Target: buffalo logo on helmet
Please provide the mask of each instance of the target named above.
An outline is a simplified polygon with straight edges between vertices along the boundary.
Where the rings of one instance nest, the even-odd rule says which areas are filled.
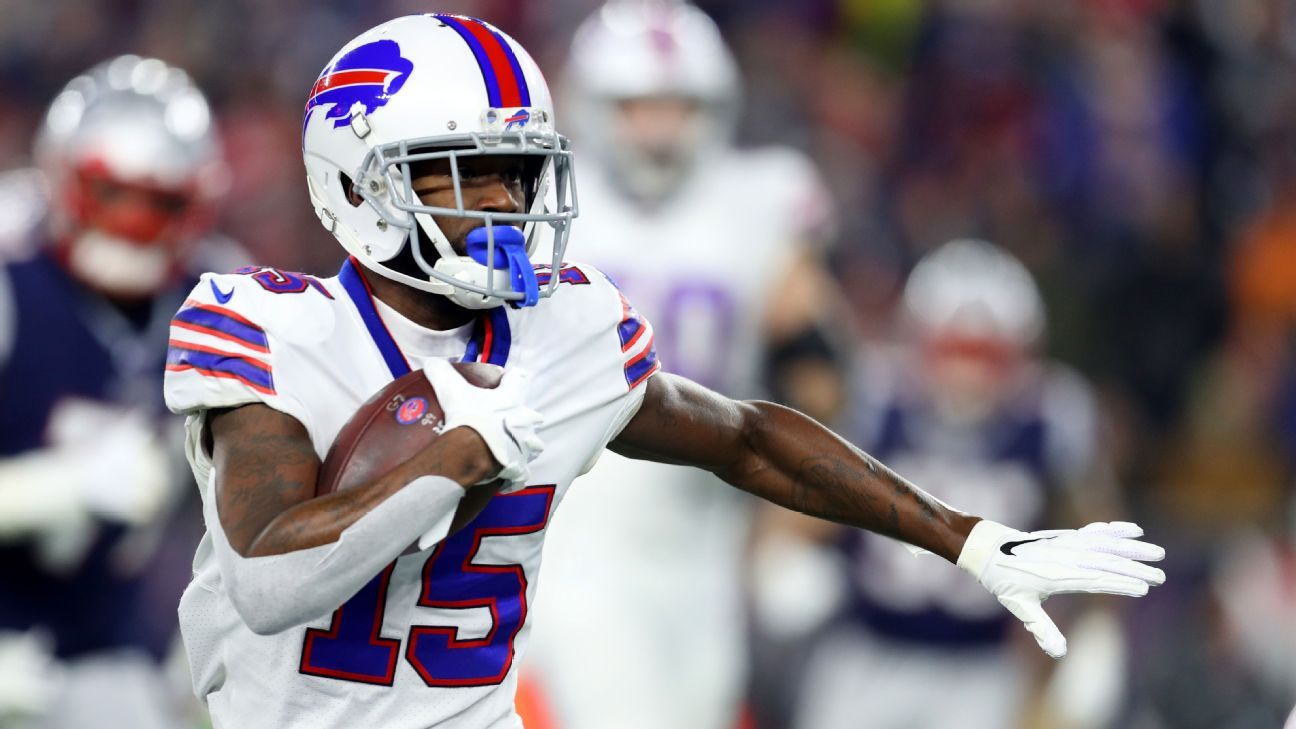
[[[306,105],[303,123],[303,134],[316,107],[329,106],[325,119],[335,119],[334,128],[348,126],[355,104],[362,104],[366,114],[370,114],[387,103],[404,85],[413,69],[413,63],[401,55],[399,45],[393,40],[377,40],[357,47],[344,55],[333,64],[325,68],[312,88]]]
[[[504,119],[506,130],[519,129],[525,127],[530,119],[530,114],[528,110],[524,109],[519,109],[512,114]]]

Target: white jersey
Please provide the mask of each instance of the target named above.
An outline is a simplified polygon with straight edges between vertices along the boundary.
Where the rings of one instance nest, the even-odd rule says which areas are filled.
[[[656,326],[659,350],[666,369],[732,397],[753,397],[759,392],[763,346],[763,313],[790,260],[803,252],[805,244],[823,237],[830,215],[825,189],[809,160],[791,149],[774,148],[757,150],[721,150],[698,162],[696,171],[673,197],[656,207],[641,207],[618,193],[596,164],[582,167],[580,222],[573,226],[569,248],[610,276]]]
[[[273,636],[259,637],[243,624],[226,593],[208,534],[197,549],[193,578],[180,605],[180,620],[198,694],[207,700],[216,727],[231,729],[382,727],[386,729],[516,729],[521,726],[513,709],[516,658],[528,639],[527,608],[533,598],[546,524],[573,479],[589,467],[642,402],[643,384],[657,369],[651,330],[606,278],[589,266],[563,266],[559,291],[533,308],[502,307],[484,312],[472,324],[444,332],[422,329],[371,296],[357,264],[348,261],[337,278],[319,279],[267,269],[245,269],[242,275],[205,275],[174,319],[165,382],[166,400],[172,411],[188,414],[190,461],[202,493],[208,529],[216,529],[212,464],[200,446],[205,410],[261,402],[301,421],[321,459],[355,409],[394,377],[437,357],[453,357],[523,368],[532,375],[528,405],[544,414],[544,453],[531,464],[532,485],[514,494],[497,496],[474,521],[434,549],[401,557],[333,614]]]
[[[574,492],[553,528],[547,549],[556,558],[546,564],[532,665],[540,691],[546,694],[564,729],[608,726],[704,729],[731,725],[742,683],[744,657],[741,565],[750,512],[743,495],[699,469],[636,461],[608,453]],[[613,278],[655,326],[664,368],[736,398],[759,394],[764,342],[763,321],[766,302],[800,246],[817,237],[828,215],[820,183],[808,160],[791,150],[724,151],[702,161],[680,192],[660,207],[644,210],[619,195],[594,164],[581,167],[581,217],[572,230],[573,248]]]

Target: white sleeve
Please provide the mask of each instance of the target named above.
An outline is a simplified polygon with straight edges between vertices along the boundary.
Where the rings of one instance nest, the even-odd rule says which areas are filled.
[[[574,270],[572,291],[565,292],[561,307],[555,309],[561,318],[554,324],[571,343],[572,351],[580,354],[563,362],[568,372],[562,381],[572,388],[572,397],[561,398],[565,403],[579,398],[590,406],[613,406],[597,449],[591,453],[578,473],[585,473],[594,466],[606,444],[616,437],[633,418],[643,403],[648,381],[663,369],[657,353],[652,325],[631,303],[609,278],[594,267],[583,263],[565,263],[563,271]]]
[[[204,275],[172,319],[164,384],[166,404],[173,412],[185,414],[217,407],[227,407],[254,402],[272,402],[277,396],[273,367],[276,350],[270,335],[249,309],[252,297],[246,295],[220,301],[215,295],[217,291],[235,292],[241,277]]]
[[[640,314],[624,295],[618,289],[619,308],[619,317],[616,329],[621,351],[621,363],[628,389],[632,391],[638,388],[652,376],[661,370],[661,365],[655,346],[655,337],[652,325],[647,318]],[[642,401],[642,393],[637,398]]]
[[[247,558],[237,554],[222,531],[211,487],[203,503],[215,556],[234,607],[248,627],[259,635],[271,635],[322,618],[345,602],[413,542],[432,532],[437,542],[445,536],[465,490],[454,481],[439,476],[424,476],[413,481],[344,530],[337,542],[281,555]]]
[[[307,410],[304,405],[280,389],[276,377],[290,348],[261,320],[274,313],[263,309],[277,304],[245,276],[205,274],[172,319],[164,378],[164,394],[167,407],[177,414],[192,414],[211,409],[261,402],[308,424]]]

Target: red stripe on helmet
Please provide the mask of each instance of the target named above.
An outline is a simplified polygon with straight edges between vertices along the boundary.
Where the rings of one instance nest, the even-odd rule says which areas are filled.
[[[390,70],[372,69],[355,69],[339,71],[321,77],[312,88],[308,98],[312,98],[321,93],[330,89],[343,86],[358,84],[385,84],[392,74]]]
[[[503,46],[504,42],[482,23],[476,19],[460,16],[456,16],[484,49],[497,79],[500,92],[500,107],[514,107],[523,105],[519,82]]]

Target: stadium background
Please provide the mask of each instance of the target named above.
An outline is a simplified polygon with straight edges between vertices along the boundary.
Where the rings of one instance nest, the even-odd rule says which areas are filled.
[[[858,337],[885,337],[902,278],[920,254],[955,235],[976,234],[998,242],[1024,260],[1041,284],[1049,309],[1047,351],[1090,377],[1100,388],[1110,450],[1133,515],[1169,552],[1167,585],[1122,609],[1133,656],[1131,727],[1277,728],[1296,697],[1296,513],[1291,500],[1296,438],[1296,187],[1296,4],[1280,0],[973,0],[942,2],[911,0],[701,0],[737,53],[745,78],[742,142],[792,144],[813,155],[829,182],[841,216],[833,262],[857,315]],[[318,272],[334,271],[341,252],[314,220],[306,200],[298,145],[303,94],[331,54],[356,32],[395,15],[432,10],[462,12],[492,21],[519,38],[555,80],[573,27],[597,5],[591,0],[490,0],[431,4],[395,1],[0,0],[0,170],[26,166],[40,114],[57,89],[76,73],[116,53],[155,55],[189,70],[215,105],[235,179],[220,226],[267,265]],[[158,601],[158,620],[173,620],[174,604]]]

